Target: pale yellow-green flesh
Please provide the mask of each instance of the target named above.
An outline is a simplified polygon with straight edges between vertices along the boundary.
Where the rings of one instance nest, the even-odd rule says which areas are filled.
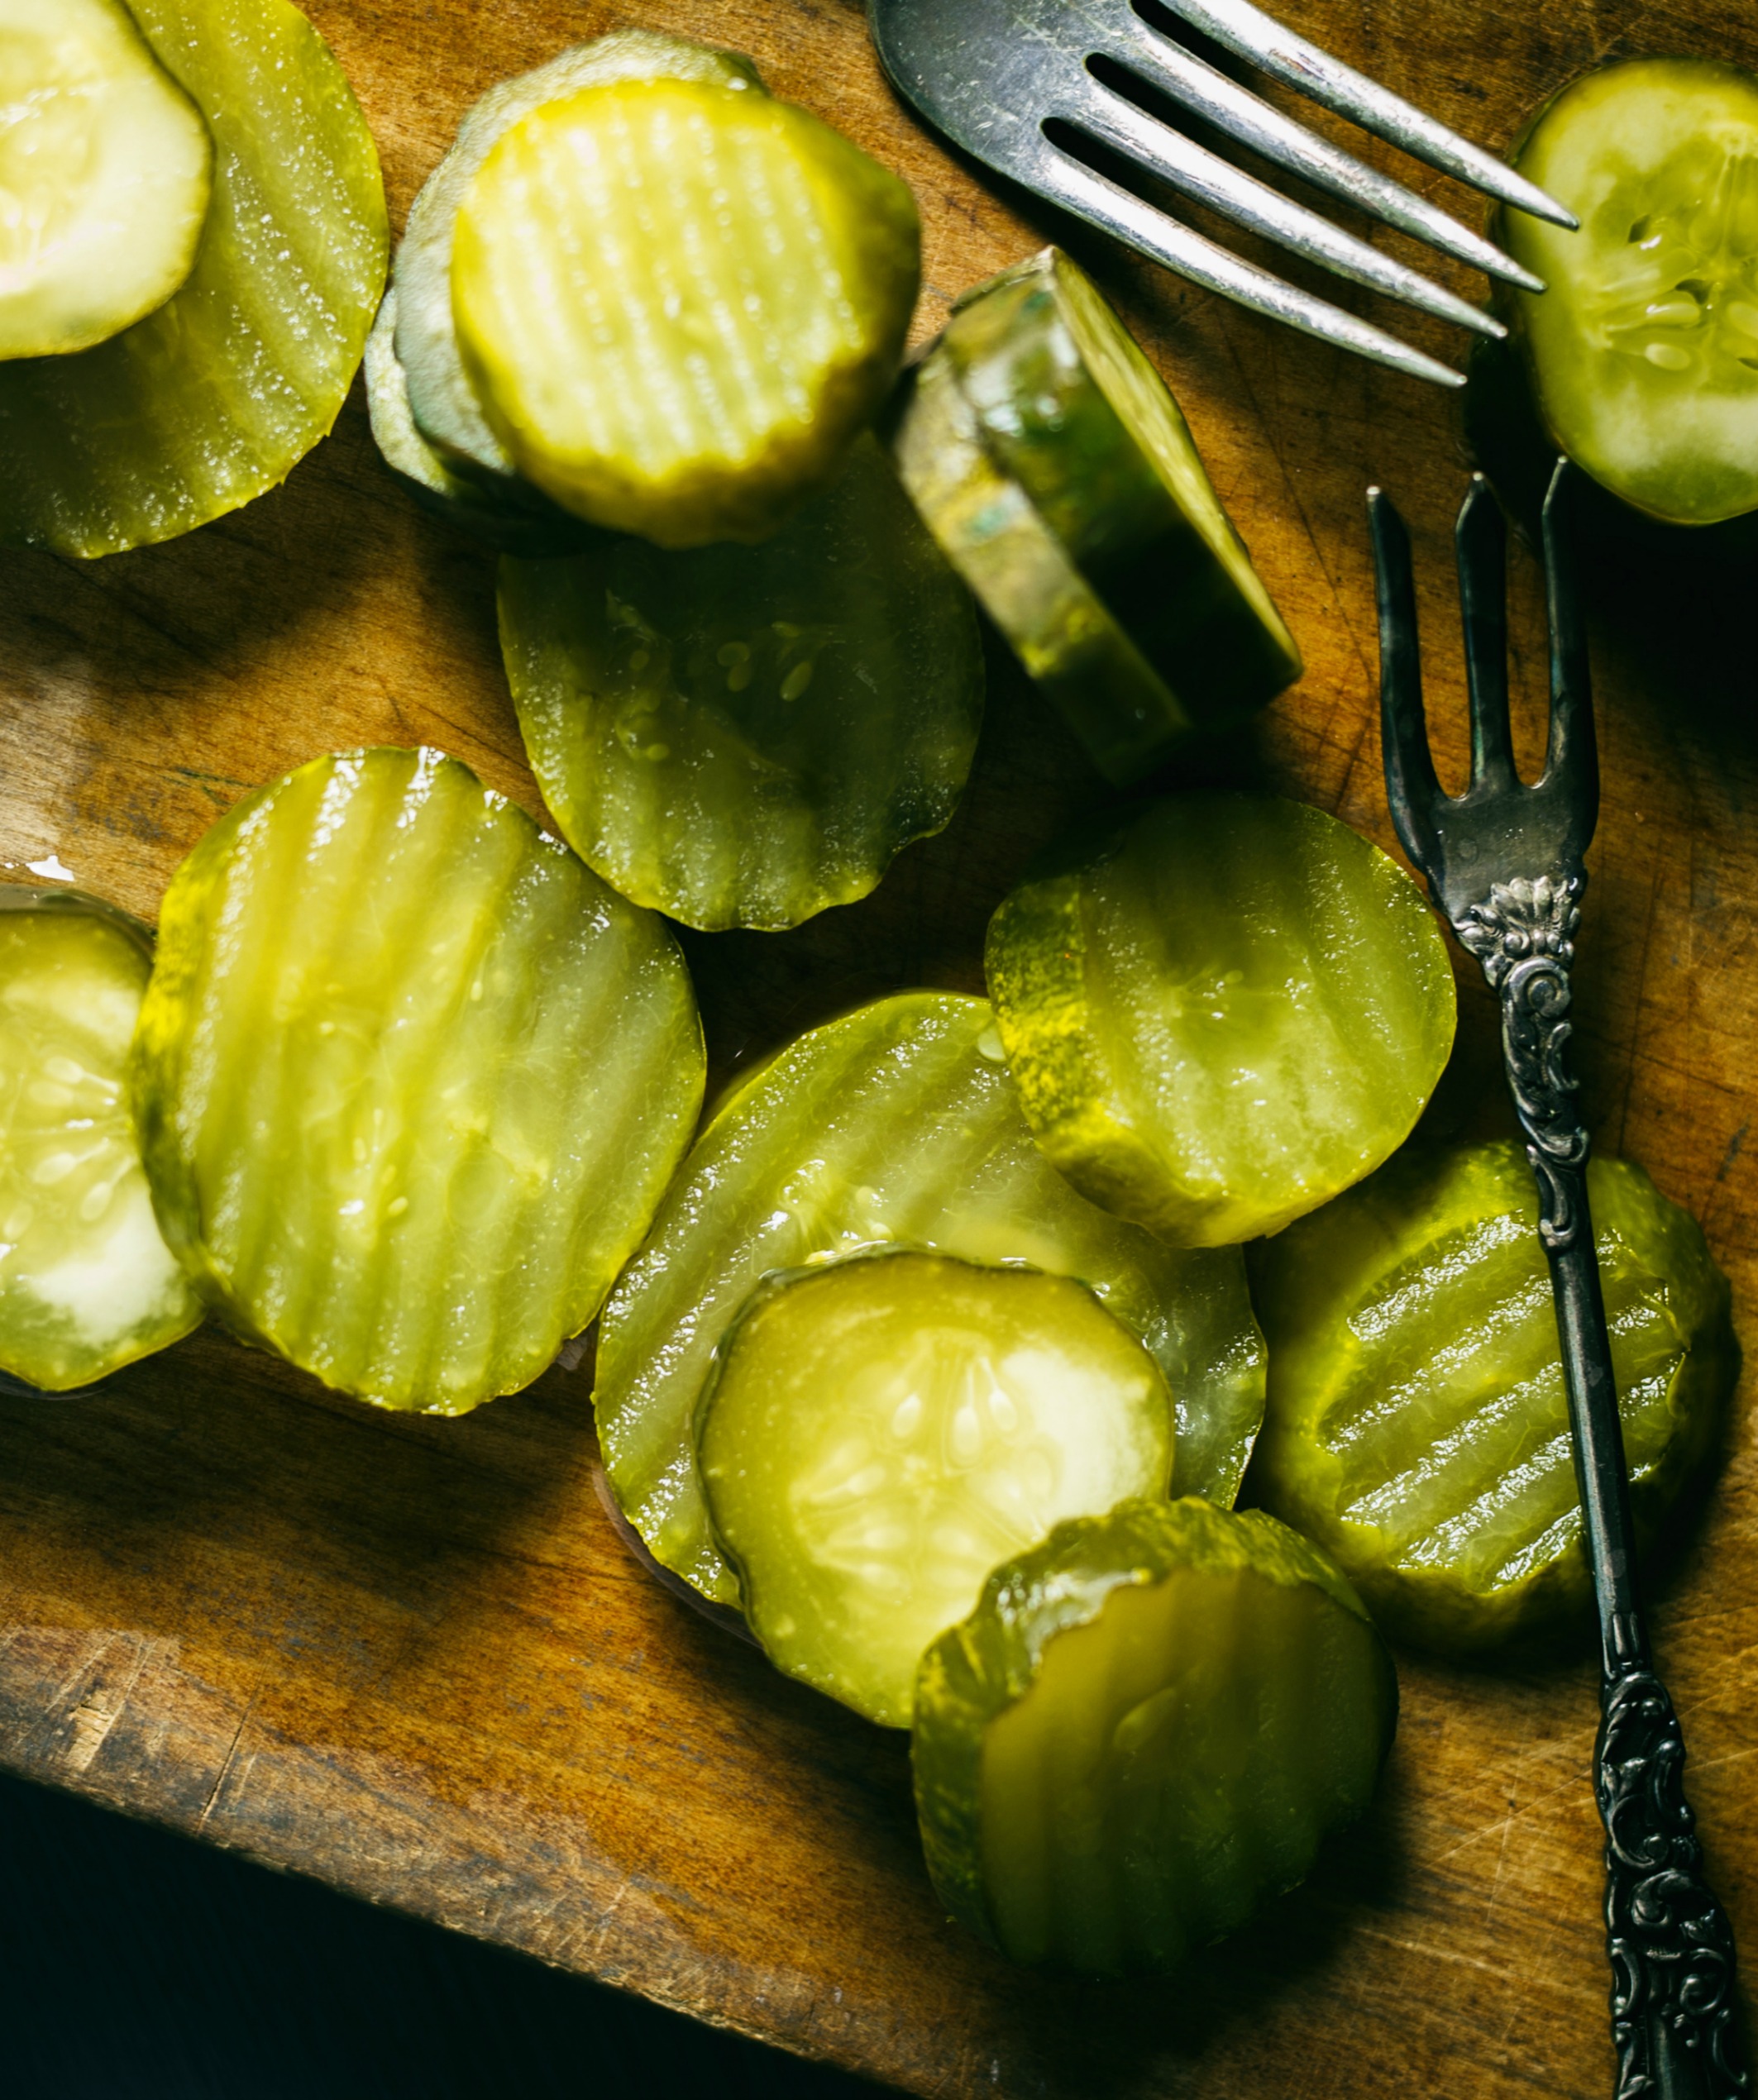
[[[107,340],[160,305],[189,275],[209,203],[212,150],[206,126],[195,107],[156,61],[120,0],[0,0],[0,360],[69,353]]]
[[[335,1387],[387,1406],[455,1414],[529,1382],[589,1320],[641,1235],[695,1125],[705,1071],[699,1024],[682,960],[663,924],[609,893],[576,859],[457,763],[433,752],[382,750],[320,759],[250,796],[217,825],[175,876],[165,901],[155,975],[142,1014],[133,1067],[146,1153],[167,1234],[234,1324]]]
[[[987,952],[990,988],[1028,1119],[1053,1162],[1091,1196],[1182,1245],[1222,1245],[1275,1231],[1373,1171],[1408,1134],[1447,1060],[1455,1024],[1453,981],[1441,937],[1415,885],[1386,856],[1346,826],[1312,807],[1267,797],[1194,794],[1151,804],[1074,868],[1025,882],[991,922]]]
[[[736,1601],[737,1582],[709,1533],[690,1428],[717,1343],[765,1275],[862,1248],[904,1243],[982,1263],[1018,1262],[1083,1281],[1154,1354],[1174,1396],[1179,1487],[1230,1501],[1245,1464],[1261,1406],[1262,1358],[1238,1255],[1181,1253],[1087,1204],[1046,1163],[1024,1123],[987,1003],[952,995],[912,992],[881,1001],[805,1035],[776,1054],[720,1105],[668,1193],[646,1243],[614,1291],[600,1326],[595,1406],[606,1468],[623,1511],[660,1561],[720,1601]]]
[[[503,563],[499,596],[502,647],[528,756],[547,804],[568,842],[620,893],[699,928],[782,928],[870,892],[904,843],[942,828],[953,815],[975,751],[984,687],[981,641],[970,597],[920,522],[875,440],[863,436],[834,488],[763,545],[668,552],[629,538],[608,539],[571,560]]]
[[[286,0],[131,0],[131,11],[157,60],[203,114],[215,147],[213,189],[193,270],[169,301],[124,332],[77,355],[0,363],[0,542],[91,556],[179,535],[238,507],[275,485],[332,426],[354,376],[384,284],[388,243],[383,187],[373,141],[344,74],[318,33]]]
[[[1588,1582],[1555,1311],[1530,1167],[1512,1141],[1440,1154],[1416,1151],[1258,1252],[1254,1265],[1258,1300],[1271,1342],[1270,1403],[1255,1476],[1269,1505],[1328,1549],[1398,1633],[1428,1645],[1467,1649],[1557,1624],[1585,1605]],[[1738,1362],[1727,1320],[1727,1291],[1696,1226],[1629,1162],[1594,1160],[1588,1177],[1627,1458],[1645,1528],[1662,1515],[1708,1449]]]
[[[125,1065],[150,967],[143,948],[103,919],[66,909],[0,912],[0,1368],[37,1386],[60,1391],[85,1385],[180,1338],[200,1321],[202,1308],[156,1225],[125,1084]]]
[[[1077,1283],[1034,1272],[990,1270],[932,1255],[904,1253],[834,1263],[766,1290],[728,1337],[698,1428],[698,1454],[717,1536],[738,1567],[747,1620],[776,1666],[886,1725],[909,1725],[918,1663],[929,1641],[972,1609],[987,1574],[1070,1516],[1102,1513],[1126,1496],[1165,1492],[1173,1465],[1173,1409],[1163,1374],[1140,1342]]]
[[[587,88],[533,111],[507,131],[475,174],[453,229],[452,290],[458,347],[488,418],[525,477],[590,521],[678,547],[765,535],[829,475],[894,377],[917,287],[919,232],[908,189],[815,117],[743,85],[647,79]]]
[[[1758,77],[1703,60],[1638,59],[1612,64],[1571,84],[1539,116],[1516,157],[1520,170],[1577,213],[1582,227],[1573,234],[1518,212],[1502,214],[1502,234],[1512,253],[1547,281],[1544,294],[1515,294],[1517,322],[1541,412],[1558,442],[1597,479],[1628,501],[1669,521],[1705,525],[1758,508]]]

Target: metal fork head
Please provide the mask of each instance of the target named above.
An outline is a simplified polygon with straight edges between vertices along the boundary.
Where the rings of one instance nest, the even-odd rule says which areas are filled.
[[[1208,207],[1341,275],[1487,335],[1504,332],[1491,317],[1197,145],[1112,84],[1119,74],[1174,102],[1268,158],[1464,261],[1531,290],[1540,283],[1491,244],[1412,191],[1307,131],[1148,22],[1129,0],[867,0],[872,39],[893,84],[931,122],[982,161],[1211,290],[1407,373],[1455,386],[1460,375],[1369,323],[1232,255],[1087,165],[1045,126],[1058,126],[1125,158]],[[1285,30],[1244,0],[1158,0],[1158,4],[1320,102],[1522,209],[1573,225],[1569,212],[1505,166]]]
[[[1569,555],[1567,515],[1576,470],[1559,458],[1544,504],[1542,535],[1549,618],[1550,708],[1545,765],[1536,784],[1522,784],[1513,765],[1507,675],[1506,531],[1500,509],[1484,477],[1474,475],[1455,526],[1470,712],[1471,776],[1465,792],[1452,798],[1440,790],[1429,747],[1421,680],[1416,604],[1408,532],[1392,502],[1377,488],[1368,493],[1378,582],[1383,747],[1388,802],[1401,843],[1426,880],[1438,907],[1456,927],[1494,886],[1520,880],[1579,878],[1598,812],[1598,767],[1584,628]]]

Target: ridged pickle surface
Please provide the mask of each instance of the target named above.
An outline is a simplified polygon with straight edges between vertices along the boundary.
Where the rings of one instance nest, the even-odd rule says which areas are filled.
[[[643,1232],[695,1124],[705,1073],[700,1027],[684,962],[663,924],[614,895],[573,856],[456,761],[432,752],[377,750],[322,757],[246,798],[211,830],[171,883],[133,1059],[136,1105],[154,1194],[169,1237],[231,1323],[335,1387],[383,1406],[452,1415],[531,1382],[588,1320]]]
[[[979,1263],[1020,1262],[1081,1281],[1149,1348],[1174,1395],[1179,1488],[1231,1501],[1262,1410],[1262,1349],[1237,1253],[1182,1253],[1087,1204],[1047,1164],[1025,1127],[987,1002],[955,995],[916,991],[883,1000],[805,1034],[761,1066],[720,1105],[667,1194],[645,1246],[619,1282],[600,1323],[595,1403],[604,1463],[620,1506],[657,1558],[719,1602],[737,1602],[737,1580],[711,1537],[691,1440],[691,1420],[718,1344],[753,1290],[768,1273],[867,1248],[902,1243]]]
[[[974,754],[984,693],[982,647],[971,598],[921,524],[876,440],[863,436],[831,490],[764,544],[671,553],[633,538],[605,539],[570,560],[504,561],[499,593],[502,647],[530,762],[563,836],[622,894],[699,928],[782,928],[870,892],[904,843],[942,829],[953,814]]]
[[[1370,1799],[1395,1728],[1397,1687],[1389,1654],[1350,1587],[1316,1548],[1261,1511],[1229,1514],[1192,1497],[1173,1503],[1142,1500],[1059,1526],[1043,1544],[993,1573],[975,1611],[928,1649],[917,1684],[913,1759],[924,1845],[937,1893],[955,1916],[1014,1959],[1104,1974],[1167,1969],[1307,1874],[1326,1834],[1357,1816]]]
[[[85,909],[69,894],[40,901],[26,892],[0,891],[0,1369],[37,1387],[60,1392],[86,1385],[174,1341],[198,1324],[203,1310],[155,1222],[126,1085],[127,1060],[150,966],[146,943],[98,907]]]
[[[1093,1200],[1182,1245],[1224,1245],[1275,1231],[1373,1170],[1408,1134],[1446,1062],[1455,1026],[1454,982],[1441,936],[1416,886],[1386,855],[1340,821],[1311,806],[1263,796],[1192,793],[1146,804],[1102,838],[1078,843],[1006,900],[991,922],[986,952],[990,988],[1027,1118],[1053,1162]]]
[[[331,427],[351,385],[384,285],[389,241],[382,181],[371,136],[344,74],[318,32],[286,0],[131,0],[131,11],[158,60],[202,112],[215,143],[214,185],[195,265],[167,303],[117,336],[77,355],[0,364],[0,542],[93,557],[184,533],[272,489]]]
[[[1536,115],[1516,151],[1517,165],[1581,218],[1579,231],[1565,231],[1518,212],[1501,214],[1500,236],[1513,255],[1547,281],[1544,294],[1507,295],[1541,412],[1556,442],[1614,494],[1660,518],[1684,524],[1711,524],[1758,508],[1758,76],[1700,58],[1639,58],[1617,62],[1571,82]]]
[[[1163,1375],[1141,1342],[1077,1281],[1028,1270],[988,1268],[918,1251],[856,1257],[772,1280],[760,1288],[722,1344],[697,1420],[698,1456],[717,1539],[738,1569],[746,1620],[776,1666],[885,1725],[909,1726],[918,1663],[929,1641],[972,1610],[991,1570],[1039,1542],[1063,1518],[1102,1513],[1127,1497],[1165,1493],[1173,1467],[1173,1407]]]
[[[1442,1151],[1413,1146],[1370,1180],[1254,1253],[1254,1291],[1270,1343],[1270,1401],[1253,1478],[1265,1501],[1335,1555],[1389,1630],[1421,1644],[1462,1652],[1553,1630],[1584,1613],[1589,1590],[1549,1271],[1536,1234],[1537,1195],[1522,1148],[1512,1141]],[[1634,1504],[1643,1534],[1651,1532],[1713,1448],[1738,1367],[1727,1292],[1696,1224],[1630,1162],[1594,1158],[1588,1186]]]
[[[160,305],[189,275],[210,200],[213,151],[206,126],[193,105],[155,60],[121,0],[0,0],[0,360],[75,352],[109,338]]]
[[[505,133],[480,166],[460,208],[453,234],[452,305],[460,351],[488,419],[525,477],[589,521],[677,547],[764,537],[829,479],[895,379],[918,288],[920,227],[909,188],[808,112],[738,84],[650,79],[585,88],[529,112]]]

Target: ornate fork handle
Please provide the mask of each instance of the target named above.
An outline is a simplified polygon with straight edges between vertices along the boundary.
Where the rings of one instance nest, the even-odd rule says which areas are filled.
[[[1732,1936],[1727,1916],[1702,1875],[1702,1854],[1683,1788],[1684,1742],[1675,1711],[1650,1660],[1635,1585],[1635,1551],[1622,1444],[1586,1184],[1589,1141],[1563,1054],[1571,1030],[1569,973],[1584,874],[1499,883],[1452,923],[1500,998],[1506,1073],[1541,1195],[1540,1234],[1551,1268],[1588,1545],[1594,1571],[1603,1650],[1602,1717],[1595,1751],[1595,1792],[1606,1834],[1606,1912],[1618,2100],[1728,2100],[1751,2091],[1737,2026]]]

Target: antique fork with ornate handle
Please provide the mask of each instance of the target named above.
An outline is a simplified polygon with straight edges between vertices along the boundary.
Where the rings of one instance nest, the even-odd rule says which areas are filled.
[[[1737,2023],[1734,1948],[1727,1919],[1707,1884],[1682,1783],[1683,1734],[1650,1654],[1639,1606],[1626,1465],[1585,1177],[1589,1144],[1565,1060],[1575,930],[1598,806],[1597,761],[1584,625],[1566,561],[1563,517],[1574,470],[1560,461],[1544,507],[1543,537],[1550,619],[1550,714],[1545,768],[1536,785],[1522,785],[1515,770],[1507,704],[1505,525],[1488,485],[1478,475],[1459,512],[1456,536],[1470,708],[1471,780],[1457,799],[1440,790],[1426,734],[1408,534],[1392,503],[1377,489],[1368,495],[1379,590],[1383,748],[1388,801],[1399,838],[1463,945],[1477,957],[1500,1001],[1507,1076],[1539,1188],[1541,1235],[1551,1271],[1584,1519],[1598,1605],[1603,1671],[1594,1783],[1606,1833],[1606,1909],[1619,2100],[1732,2100],[1751,2091]]]

